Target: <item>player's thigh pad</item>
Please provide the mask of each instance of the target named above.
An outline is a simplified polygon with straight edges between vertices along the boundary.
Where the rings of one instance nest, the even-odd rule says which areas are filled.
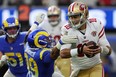
[[[80,70],[80,71],[77,77],[103,77],[104,75],[104,73],[103,68],[101,64],[97,64],[97,65],[89,69],[84,70]]]
[[[70,59],[64,59],[58,58],[56,61],[56,65],[60,71],[65,77],[69,77],[70,76],[71,66]]]
[[[102,64],[100,64],[96,65],[96,66],[92,68],[91,72],[90,77],[104,77],[104,70]]]

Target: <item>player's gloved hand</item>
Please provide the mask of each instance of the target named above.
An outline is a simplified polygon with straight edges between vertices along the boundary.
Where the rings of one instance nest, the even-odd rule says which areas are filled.
[[[74,35],[65,35],[63,36],[62,36],[58,43],[57,42],[56,46],[59,50],[61,47],[61,45],[66,44],[76,43],[78,41],[78,37]]]
[[[36,17],[35,22],[34,23],[38,25],[44,20],[45,16],[45,14],[41,13],[39,13]]]
[[[32,25],[29,31],[31,31],[37,29],[40,23],[42,23],[45,17],[45,14],[41,13],[37,13],[39,14],[36,16],[34,24]]]
[[[1,66],[5,63],[7,62],[8,57],[6,55],[2,55],[0,62],[0,66]]]
[[[60,41],[59,41],[62,46],[64,43],[68,43],[68,44],[72,43],[76,43],[78,41],[78,37],[74,35],[63,35],[65,36],[61,36],[61,37]]]
[[[2,55],[1,60],[2,61],[7,61],[8,57],[6,55]]]

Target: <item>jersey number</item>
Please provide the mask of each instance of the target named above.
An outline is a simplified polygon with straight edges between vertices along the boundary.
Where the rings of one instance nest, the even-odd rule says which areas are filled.
[[[9,64],[14,67],[17,66],[17,62],[19,61],[19,66],[23,66],[23,59],[21,53],[13,53],[13,52],[12,53],[5,53],[5,55],[7,55],[9,57],[8,62]],[[15,59],[14,57],[16,57]],[[16,59],[16,58],[18,58]]]
[[[32,71],[34,76],[36,77],[38,77],[39,73],[38,72],[38,67],[35,60],[34,59],[30,57],[30,59],[27,54],[26,52],[25,55],[25,56],[27,64],[27,69],[30,71]],[[34,74],[35,74],[36,75],[34,75]]]
[[[93,18],[89,19],[90,23],[93,22],[97,22],[96,18]]]
[[[67,25],[63,27],[67,28],[65,29],[70,29],[72,27],[68,25]]]

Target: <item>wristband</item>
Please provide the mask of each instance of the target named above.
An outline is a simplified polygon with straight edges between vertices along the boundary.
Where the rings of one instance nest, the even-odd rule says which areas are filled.
[[[56,45],[56,46],[60,51],[61,45],[63,45],[64,44],[60,39]]]
[[[59,41],[59,42],[62,46],[64,43],[60,40]]]
[[[87,45],[85,42],[81,47],[79,51],[78,49],[78,53],[81,54],[83,53],[83,47]]]
[[[77,48],[73,49],[70,50],[70,54],[72,57],[78,55]]]
[[[109,48],[105,47],[102,47],[101,45],[101,53],[105,54],[106,55],[110,54],[109,53]]]
[[[36,24],[38,27],[39,23],[35,21],[34,24]]]
[[[29,30],[32,31],[38,28],[37,24],[34,24],[34,26],[33,24]]]
[[[60,51],[61,46],[60,42],[58,40],[58,44],[57,42],[56,46]]]

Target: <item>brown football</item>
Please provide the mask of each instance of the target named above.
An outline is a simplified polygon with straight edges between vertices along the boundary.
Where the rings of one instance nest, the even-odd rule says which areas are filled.
[[[87,46],[92,45],[94,46],[89,47],[90,49],[94,49],[98,48],[97,44],[93,41],[88,41],[90,42],[86,43]],[[96,54],[91,55],[85,54],[88,58],[94,57],[95,55]]]
[[[93,41],[88,41],[90,42],[86,43],[87,47],[89,45],[94,45],[88,48],[93,49],[94,49],[98,48],[97,44]]]

